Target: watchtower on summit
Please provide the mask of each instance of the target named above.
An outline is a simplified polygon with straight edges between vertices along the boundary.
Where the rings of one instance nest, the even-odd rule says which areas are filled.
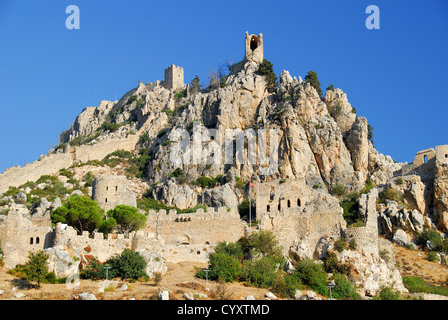
[[[165,71],[163,85],[166,89],[173,90],[181,90],[185,89],[184,76],[184,70],[181,66],[176,66],[173,64],[166,68]]]
[[[263,34],[261,33],[257,36],[254,34],[249,35],[247,31],[246,30],[245,37],[245,53],[244,62],[253,61],[257,63],[262,63],[264,58],[263,55]]]

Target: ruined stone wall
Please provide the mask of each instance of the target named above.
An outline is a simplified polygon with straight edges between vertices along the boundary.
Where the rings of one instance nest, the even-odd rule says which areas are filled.
[[[86,162],[92,160],[101,160],[110,153],[121,149],[132,152],[147,124],[145,124],[135,135],[131,135],[126,138],[110,138],[102,140],[92,145],[85,145],[67,148],[64,151],[42,156],[40,159],[33,162],[22,167],[17,166],[6,169],[0,176],[0,195],[8,190],[9,185],[17,187],[29,181],[35,181],[43,175],[50,175],[56,173],[61,169],[70,167],[73,163]]]
[[[343,233],[345,238],[349,241],[353,239],[355,242],[359,251],[368,252],[378,256],[378,214],[376,210],[376,201],[378,196],[378,192],[376,188],[374,188],[367,194],[362,194],[359,201],[359,209],[361,220],[366,224],[363,226],[346,228]]]
[[[108,234],[106,239],[103,233],[96,233],[91,237],[88,232],[84,232],[79,236],[74,228],[60,223],[57,223],[53,231],[55,247],[60,246],[64,248],[76,250],[74,251],[81,255],[95,257],[102,262],[103,262],[117,254],[119,254],[126,248],[135,250],[148,248],[147,249],[156,252],[160,252],[159,240],[158,242],[153,234],[142,232],[133,233],[126,239],[123,234]]]
[[[273,232],[286,254],[297,239],[301,239],[311,251],[308,255],[313,256],[316,247],[320,239],[325,236],[329,236],[338,239],[341,234],[341,230],[345,228],[346,224],[343,218],[343,211],[337,199],[323,191],[314,190],[306,186],[305,182],[300,180],[287,180],[283,182],[275,181],[260,184],[260,194],[258,198],[254,193],[259,191],[257,185],[252,188],[252,196],[258,200],[257,207],[257,217],[261,229]]]
[[[106,212],[111,209],[114,209],[118,205],[126,205],[135,207],[137,206],[135,193],[127,187],[127,180],[126,176],[118,176],[108,175],[106,176],[102,176],[95,178],[93,182],[92,193],[92,199],[98,203],[100,207],[104,209]]]
[[[30,251],[35,252],[40,251],[53,245],[53,241],[51,231],[51,227],[46,226],[42,227],[37,227],[27,218],[28,214],[26,207],[22,206],[17,206],[15,209],[10,211],[5,222],[0,230],[0,235],[2,247],[4,254],[4,260],[6,268],[12,268],[19,264],[25,264],[28,260],[28,255]]]
[[[238,212],[233,209],[229,211],[224,206],[216,209],[209,207],[206,212],[201,208],[194,213],[184,214],[177,214],[176,210],[169,210],[168,215],[164,209],[158,212],[151,210],[148,214],[146,231],[155,233],[157,237],[162,238],[167,245],[215,245],[221,241],[225,241],[232,242],[236,241],[244,235],[244,224],[240,219]]]

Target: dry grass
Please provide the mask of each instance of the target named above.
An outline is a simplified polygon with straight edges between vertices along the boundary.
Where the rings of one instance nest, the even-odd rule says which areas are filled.
[[[448,266],[433,262],[427,260],[427,253],[423,251],[415,249],[411,250],[395,245],[394,246],[396,264],[399,269],[402,276],[418,276],[435,285],[444,285],[448,277]]]

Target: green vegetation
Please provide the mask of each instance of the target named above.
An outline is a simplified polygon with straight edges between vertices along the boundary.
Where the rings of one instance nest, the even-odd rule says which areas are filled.
[[[29,252],[28,259],[27,263],[23,265],[18,265],[12,269],[7,272],[23,280],[30,281],[37,281],[37,287],[40,287],[40,283],[49,283],[53,284],[66,282],[66,278],[56,278],[54,272],[48,272],[48,268],[47,261],[50,256],[42,251],[36,252]]]
[[[196,74],[195,77],[191,80],[190,85],[190,90],[192,94],[197,93],[201,91],[200,79],[199,78]]]
[[[115,220],[117,228],[120,233],[124,233],[126,235],[133,231],[136,231],[145,227],[146,223],[146,215],[139,213],[137,208],[125,205],[117,205],[115,208],[108,211],[107,214],[108,218],[114,220],[108,224],[111,225]]]
[[[244,199],[238,206],[238,211],[241,219],[248,221],[249,219],[249,209],[250,207],[251,215],[251,220],[255,219],[256,215],[256,205],[255,200],[251,201],[249,207],[249,201],[248,199]]]
[[[207,177],[203,176],[192,182],[190,183],[193,185],[197,185],[203,188],[212,188],[216,186],[219,181],[222,177],[221,173],[220,175],[217,176],[213,178],[211,177]]]
[[[102,123],[101,129],[105,131],[114,132],[118,130],[121,126],[125,125],[125,123],[111,123],[106,121]]]
[[[176,101],[180,101],[184,96],[184,91],[179,91],[174,93],[174,98]]]
[[[136,95],[132,95],[128,100],[126,104],[131,104],[136,101],[138,100],[138,96]]]
[[[175,178],[178,184],[182,184],[186,182],[187,176],[186,178],[186,174],[182,168],[176,168],[174,171],[168,174],[168,177],[173,178]]]
[[[120,164],[126,168],[127,176],[134,176],[140,179],[143,175],[146,167],[151,160],[151,156],[147,152],[146,148],[140,155],[136,157],[128,151],[122,150],[118,150],[109,154],[104,158],[101,161],[97,160],[93,160],[71,166],[71,168],[78,167],[86,165],[99,166],[108,166],[112,168]],[[93,175],[91,175],[92,181],[93,183]]]
[[[235,177],[235,187],[241,189],[242,191],[245,187],[247,182],[236,176]]]
[[[244,282],[248,285],[263,288],[268,288],[282,297],[293,297],[296,290],[305,290],[310,289],[322,295],[329,297],[327,272],[333,272],[336,285],[331,294],[337,299],[359,299],[354,286],[346,277],[349,267],[338,262],[335,254],[331,263],[326,263],[326,267],[311,260],[292,261],[296,270],[287,275],[284,271],[286,261],[281,253],[281,248],[272,233],[263,230],[253,233],[249,238],[243,237],[234,243],[220,242],[215,248],[215,252],[210,254],[209,271],[208,275],[211,280],[230,282],[239,281]],[[206,278],[206,272],[201,269],[196,271],[196,276],[200,278]]]
[[[90,143],[92,141],[97,138],[100,134],[100,132],[96,131],[96,132],[88,136],[77,136],[68,143],[72,146],[78,146]]]
[[[423,279],[415,276],[403,276],[403,282],[405,286],[409,291],[411,293],[423,293],[436,294],[441,295],[448,296],[448,287],[446,286],[436,286],[429,283]]]
[[[337,184],[332,188],[331,193],[340,196],[344,196],[347,192],[347,190],[345,186],[341,184]]]
[[[372,298],[375,300],[402,300],[403,298],[400,292],[396,291],[389,287],[384,287],[382,288],[381,288],[378,294],[374,297]]]
[[[374,145],[373,136],[373,128],[369,123],[368,125],[368,139],[372,144],[373,145]]]
[[[404,195],[398,190],[390,186],[388,186],[378,194],[378,202],[381,203],[385,203],[387,199],[388,200],[396,201],[397,203],[402,204],[404,201]]]
[[[308,71],[308,73],[305,77],[305,81],[306,81],[312,85],[316,90],[320,98],[321,96],[322,98],[322,93],[321,84],[319,80],[316,72],[312,71]]]
[[[90,260],[88,265],[82,270],[80,276],[84,279],[88,279],[101,280],[106,278],[106,272],[105,265],[108,264],[110,268],[108,271],[108,278],[111,279],[119,277],[123,280],[127,279],[134,280],[147,280],[148,278],[145,272],[146,262],[142,256],[136,252],[129,249],[124,249],[122,253],[109,259],[102,265],[96,258]]]
[[[417,232],[415,235],[416,240],[416,244],[422,246],[427,246],[430,251],[436,251],[446,253],[448,253],[448,238],[444,239],[440,233],[435,229],[425,227],[422,232]],[[426,245],[430,244],[430,246]]]
[[[355,192],[347,193],[346,187],[340,184],[333,187],[331,191],[334,194],[338,195],[341,199],[340,204],[344,211],[343,215],[347,225],[352,227],[359,226],[363,226],[365,222],[359,220],[359,207],[358,202],[361,194],[369,193],[371,189],[375,186],[372,180],[368,179],[365,185],[359,192]]]
[[[84,178],[84,182],[85,182],[84,186],[87,187],[92,187],[93,185],[93,181],[95,178],[96,177],[92,174],[93,173],[89,171],[85,174]]]
[[[84,231],[88,231],[91,233],[100,226],[103,222],[104,210],[94,201],[87,197],[76,196],[72,196],[65,202],[63,206],[59,207],[52,212],[51,217],[52,223],[58,223],[56,222],[66,223],[74,228],[80,235]]]
[[[277,77],[274,72],[273,68],[273,64],[268,60],[264,59],[262,63],[259,66],[258,72],[260,73],[266,77],[267,84],[267,88],[269,92],[273,92],[274,91],[276,86],[277,86]]]
[[[24,271],[28,280],[37,281],[37,287],[40,287],[40,283],[45,277],[48,273],[48,268],[47,261],[50,256],[42,251],[38,252],[30,252],[28,257],[29,261],[25,264]]]
[[[142,144],[148,141],[149,139],[148,132],[144,132],[140,138],[139,141],[140,144]]]
[[[269,287],[273,285],[275,280],[278,266],[282,267],[285,263],[283,256],[281,254],[281,249],[272,233],[265,231],[260,231],[252,234],[249,238],[243,237],[237,243],[228,243],[222,242],[217,245],[214,253],[210,254],[210,261],[209,267],[210,271],[209,278],[215,280],[222,280],[226,282],[241,281],[246,281],[251,285],[259,287]],[[205,271],[199,270],[195,275],[200,278],[205,278]],[[250,259],[255,256],[262,256],[258,259]]]

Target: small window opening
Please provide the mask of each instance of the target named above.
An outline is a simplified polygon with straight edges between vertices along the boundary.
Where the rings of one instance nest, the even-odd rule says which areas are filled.
[[[281,204],[279,202],[278,206],[278,210],[281,210]]]
[[[31,236],[30,241],[31,246],[34,242],[34,240]]]
[[[109,202],[108,201],[107,197],[106,199],[105,197],[105,203]]]
[[[118,191],[118,186],[117,187],[116,185],[115,190]]]
[[[426,154],[424,157],[424,163],[428,163],[428,158]]]
[[[270,212],[270,205],[267,205],[267,212]]]
[[[297,199],[297,206],[301,206],[301,203],[300,199]]]
[[[36,244],[39,244],[39,239],[40,241],[39,237],[36,237]]]
[[[291,203],[289,199],[287,202],[287,206],[288,208],[291,207]]]
[[[106,186],[106,191],[108,191],[108,186]]]

